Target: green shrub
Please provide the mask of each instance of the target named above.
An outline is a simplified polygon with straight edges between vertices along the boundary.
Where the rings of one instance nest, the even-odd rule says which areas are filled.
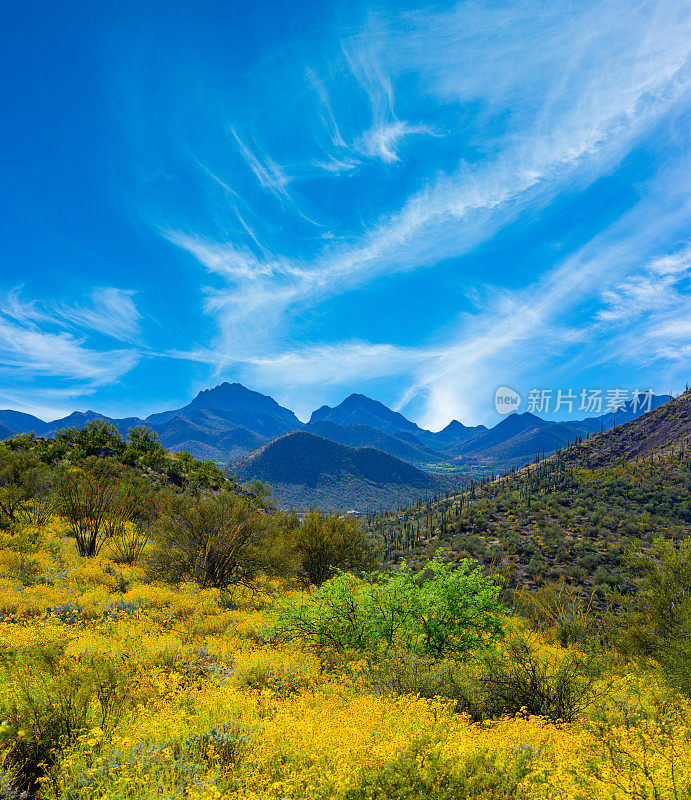
[[[133,676],[128,666],[99,657],[82,660],[66,658],[60,645],[46,647],[39,646],[21,656],[23,660],[18,692],[7,706],[1,710],[3,721],[2,734],[7,763],[14,769],[16,791],[26,791],[31,798],[35,795],[44,776],[49,775],[64,749],[74,744],[79,736],[88,728],[96,726],[107,732],[115,728],[129,702],[127,688]]]
[[[631,651],[646,658],[651,658],[659,664],[667,680],[691,697],[691,540],[686,540],[677,544],[658,540],[651,554],[634,556],[631,561],[641,576],[641,581],[632,612],[624,618],[622,628],[622,643]]]
[[[230,725],[221,730],[214,728],[206,733],[198,734],[194,733],[188,735],[181,745],[173,748],[174,755],[179,758],[180,756],[193,762],[203,764],[208,767],[221,766],[226,768],[239,766],[251,744],[251,740],[243,730],[236,726]]]
[[[90,421],[82,428],[69,428],[56,431],[54,439],[58,442],[70,445],[75,449],[74,456],[83,458],[106,451],[122,454],[125,446],[118,430],[113,424],[102,418],[97,418]]]
[[[78,551],[81,556],[92,557],[97,556],[111,531],[107,523],[116,508],[121,488],[116,475],[109,465],[93,462],[85,465],[85,469],[71,469],[62,475],[59,484],[59,511],[69,524],[75,537]]]
[[[373,537],[363,529],[358,520],[352,517],[330,513],[325,514],[313,508],[299,520],[295,517],[295,525],[291,533],[298,564],[298,577],[307,585],[320,586],[339,571],[355,572],[374,568],[376,561],[376,549]]]
[[[127,442],[123,454],[123,461],[128,464],[161,469],[169,462],[169,455],[161,444],[157,433],[146,426],[138,425],[128,429]]]
[[[261,574],[280,575],[287,568],[282,544],[275,534],[273,518],[252,506],[250,502],[229,493],[218,493],[208,497],[193,497],[189,495],[174,498],[168,511],[162,515],[158,532],[148,563],[149,572],[153,577],[173,583],[194,579],[202,588],[212,587],[223,589],[233,586],[245,586],[254,590]]]
[[[385,694],[411,694],[429,698],[442,697],[455,701],[455,710],[469,714],[476,721],[523,713],[541,716],[555,720],[572,721],[598,697],[595,684],[601,672],[597,663],[571,652],[554,655],[541,655],[533,651],[524,641],[515,641],[496,651],[481,653],[460,662],[454,659],[439,659],[398,651],[370,663],[368,677],[373,690]]]
[[[311,595],[304,595],[296,600],[284,602],[275,613],[268,634],[279,639],[299,639],[321,650],[332,648],[340,652],[352,650],[371,653],[394,648],[436,657],[461,656],[488,643],[501,635],[503,614],[499,597],[501,589],[495,578],[483,576],[480,568],[467,561],[455,565],[436,556],[422,574],[415,576],[406,564],[388,575],[373,573],[361,581],[349,574],[342,574],[328,581]]]
[[[503,651],[491,653],[483,658],[479,680],[479,694],[476,686],[471,687],[471,692],[464,696],[463,687],[459,686],[458,699],[460,707],[478,717],[498,717],[523,712],[566,722],[572,721],[593,702],[596,694],[596,686],[601,671],[599,665],[594,659],[572,652],[556,655],[539,655],[524,641],[518,640],[513,642]]]
[[[238,687],[261,691],[268,690],[272,693],[284,697],[299,693],[310,686],[309,677],[281,664],[257,661],[248,665],[238,672],[236,667],[235,676],[235,682]]]
[[[28,523],[40,526],[46,523],[52,509],[52,485],[49,472],[33,453],[12,449],[3,443],[0,447],[0,530],[15,531]]]
[[[562,576],[558,581],[547,584],[532,592],[521,590],[514,592],[513,601],[516,610],[528,619],[534,628],[544,634],[552,637],[564,647],[572,643],[585,644],[602,629],[602,619],[595,611],[593,604],[594,596],[584,597],[576,586],[568,586]]]

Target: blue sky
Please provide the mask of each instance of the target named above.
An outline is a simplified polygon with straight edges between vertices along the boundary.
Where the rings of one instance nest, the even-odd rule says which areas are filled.
[[[89,407],[120,417],[182,405],[200,389],[231,379],[272,395],[301,415],[361,390],[426,426],[438,429],[454,417],[468,423],[496,421],[493,396],[497,386],[513,387],[525,397],[531,388],[654,388],[658,393],[684,388],[691,371],[691,212],[689,171],[691,5],[677,1],[511,2],[465,0],[456,4],[285,2],[126,2],[6,4],[1,27],[3,91],[0,302],[0,406],[28,410],[46,418]]]

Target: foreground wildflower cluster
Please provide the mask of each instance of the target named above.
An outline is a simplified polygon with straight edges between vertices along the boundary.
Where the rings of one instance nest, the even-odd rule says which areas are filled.
[[[380,677],[395,667],[364,661],[327,659],[299,650],[297,644],[275,647],[264,640],[266,612],[281,592],[273,585],[261,597],[200,589],[191,583],[174,588],[148,583],[140,567],[117,565],[105,547],[98,559],[80,559],[60,523],[43,531],[40,544],[27,555],[5,540],[0,551],[1,747],[5,783],[22,767],[32,792],[47,798],[169,798],[258,800],[262,798],[482,798],[678,798],[691,796],[691,715],[684,701],[621,661],[599,676],[592,702],[569,724],[520,712],[476,722],[449,698],[405,691]],[[540,639],[536,646],[547,654],[560,649]]]

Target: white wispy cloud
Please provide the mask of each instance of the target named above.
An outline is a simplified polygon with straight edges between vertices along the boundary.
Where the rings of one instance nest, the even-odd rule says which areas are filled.
[[[527,287],[512,291],[501,290],[487,297],[480,312],[461,316],[456,332],[446,340],[439,355],[423,360],[405,399],[421,398],[421,423],[437,429],[453,418],[485,422],[491,419],[492,394],[499,385],[522,387],[527,377],[541,373],[547,386],[561,375],[572,377],[589,368],[613,362],[633,364],[652,363],[660,370],[660,360],[681,359],[690,346],[691,292],[677,291],[688,276],[690,252],[686,247],[672,253],[659,254],[659,243],[687,228],[691,217],[682,186],[671,186],[663,175],[658,185],[649,186],[649,197]],[[650,254],[647,266],[640,267],[645,254]]]
[[[356,148],[366,155],[372,157],[377,157],[386,162],[391,163],[399,160],[397,150],[402,140],[410,135],[421,134],[432,135],[432,131],[425,125],[414,125],[405,121],[395,120],[390,122],[379,121],[361,135],[356,142]]]
[[[578,193],[612,172],[665,120],[670,124],[689,107],[691,8],[668,0],[619,0],[609,3],[538,2],[518,5],[467,0],[448,8],[376,17],[362,32],[344,41],[334,59],[346,62],[300,73],[310,88],[322,134],[308,163],[329,175],[335,191],[374,161],[393,162],[414,148],[420,163],[438,130],[444,130],[445,161],[428,160],[380,206],[362,201],[354,224],[333,227],[338,232],[300,240],[279,217],[264,236],[246,227],[236,236],[226,227],[166,220],[158,229],[224,283],[205,287],[205,310],[218,324],[216,340],[179,354],[213,364],[220,370],[233,365],[258,381],[318,383],[384,374],[410,374],[410,385],[400,402],[419,402],[424,423],[438,427],[459,414],[472,419],[499,381],[559,358],[557,351],[595,335],[596,326],[615,327],[625,322],[625,308],[661,315],[684,274],[676,253],[662,257],[636,282],[626,277],[655,252],[653,227],[640,210],[559,263],[536,264],[533,283],[524,291],[496,287],[485,307],[451,323],[449,312],[438,344],[409,349],[379,342],[330,343],[326,323],[322,345],[297,345],[301,316],[331,298],[364,287],[375,278],[432,266],[470,252],[523,215],[532,216],[556,199]],[[250,146],[233,131],[233,141],[261,187],[279,199],[290,200],[288,173],[259,145]],[[348,113],[333,91],[346,72],[356,78],[368,113]],[[668,329],[681,342],[686,330],[681,320],[668,318]],[[567,320],[587,297],[593,305],[576,324]],[[680,212],[664,224],[677,233],[689,219]],[[278,106],[282,116],[291,117],[293,97]],[[265,141],[260,125],[254,127],[251,142]],[[662,203],[647,206],[653,219],[661,215]],[[462,276],[482,288],[484,275]],[[430,118],[420,113],[423,99]],[[345,365],[338,378],[339,355]],[[296,132],[303,120],[293,119]]]
[[[332,144],[336,147],[346,147],[346,143],[342,135],[333,110],[333,105],[326,87],[315,71],[308,67],[306,70],[306,77],[308,82],[314,90],[320,102],[320,117],[328,133]]]
[[[361,162],[350,157],[338,158],[333,155],[329,155],[324,159],[314,160],[313,165],[317,168],[335,175],[339,175],[356,169],[360,166]]]
[[[131,341],[140,335],[140,320],[141,316],[133,300],[134,291],[126,291],[111,287],[95,289],[90,295],[90,306],[69,306],[64,304],[57,307],[57,313],[63,320],[68,321],[82,328],[98,332],[112,338],[124,341]]]
[[[622,159],[645,132],[689,90],[687,34],[691,33],[691,15],[644,15],[642,7],[624,15],[612,12],[606,21],[593,6],[577,15],[575,29],[567,15],[548,5],[533,33],[532,19],[523,8],[503,9],[500,18],[484,20],[484,39],[479,38],[480,5],[466,2],[455,11],[453,20],[444,16],[399,40],[384,39],[391,67],[412,57],[412,66],[424,73],[428,56],[434,65],[438,92],[470,101],[482,90],[488,107],[505,101],[508,93],[524,94],[527,86],[533,86],[532,114],[519,135],[511,129],[500,134],[495,144],[497,155],[473,165],[463,164],[455,173],[433,179],[405,200],[400,210],[376,220],[360,236],[334,241],[310,262],[291,267],[289,258],[280,259],[285,271],[291,275],[294,299],[340,293],[385,272],[415,269],[468,251],[527,208],[547,204],[563,187],[587,185]],[[362,55],[359,61],[378,116],[387,114],[394,94],[389,79]],[[445,69],[439,53],[461,53],[470,46],[469,63],[481,61],[488,72],[481,81],[453,62]],[[247,298],[259,287],[259,294],[272,302],[265,266],[254,263],[246,285],[235,288]],[[232,260],[235,246],[199,236],[205,247],[226,248]],[[285,297],[285,284],[276,280],[276,294]],[[282,180],[265,177],[267,185],[282,186]],[[517,42],[521,42],[523,57],[517,58]],[[419,53],[406,42],[419,42]],[[466,37],[469,20],[474,36]],[[368,39],[363,53],[372,52]],[[493,24],[500,36],[492,38]],[[499,80],[504,71],[511,77]],[[387,148],[385,136],[379,144]]]
[[[654,259],[621,282],[602,292],[601,298],[603,305],[596,318],[601,324],[612,324],[614,333],[608,344],[608,357],[629,364],[655,362],[661,359],[669,361],[682,362],[687,358],[691,347],[691,246],[687,245],[674,252]]]
[[[378,158],[387,163],[391,163],[400,160],[397,151],[400,144],[407,136],[419,134],[433,135],[433,131],[427,125],[410,123],[397,117],[395,110],[395,100],[393,84],[389,73],[382,68],[379,58],[372,48],[359,46],[352,48],[346,45],[343,52],[353,74],[366,93],[370,101],[372,122],[369,128],[356,137],[352,148],[371,158]]]
[[[0,371],[15,377],[31,378],[41,375],[87,382],[91,385],[102,385],[117,379],[134,367],[139,360],[139,354],[133,349],[120,348],[105,350],[89,345],[86,331],[97,332],[116,339],[129,338],[138,332],[138,314],[129,293],[123,293],[116,289],[103,289],[94,291],[92,307],[45,305],[32,300],[24,301],[17,289],[0,295]],[[82,335],[76,335],[75,329],[82,329]]]
[[[231,132],[237,144],[240,153],[262,187],[279,197],[290,199],[287,187],[291,180],[289,176],[285,174],[283,168],[274,162],[267,153],[256,154],[244,143],[235,130],[231,128]]]
[[[429,351],[424,348],[403,347],[384,343],[374,343],[358,341],[342,341],[335,344],[318,344],[307,347],[301,346],[289,351],[249,359],[242,364],[249,377],[283,388],[297,383],[305,385],[326,384],[340,386],[356,381],[402,374],[421,361],[429,357]]]

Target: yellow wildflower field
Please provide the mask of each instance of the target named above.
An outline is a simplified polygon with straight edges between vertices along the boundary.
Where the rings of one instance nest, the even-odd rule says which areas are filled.
[[[459,712],[449,698],[390,692],[372,680],[372,664],[350,660],[327,662],[294,646],[272,646],[260,634],[266,612],[282,588],[271,584],[261,596],[200,589],[192,583],[174,587],[148,583],[141,567],[115,564],[106,546],[98,558],[80,559],[66,531],[56,522],[41,534],[40,542],[27,553],[6,537],[0,542],[0,643],[2,655],[0,748],[7,777],[40,751],[41,736],[59,738],[61,757],[36,764],[34,789],[44,798],[169,798],[255,800],[266,798],[312,800],[331,798],[509,798],[679,798],[691,796],[691,713],[685,701],[671,693],[654,678],[617,659],[602,680],[597,702],[571,724],[520,714],[478,722]],[[560,650],[545,640],[535,640],[546,653]]]

